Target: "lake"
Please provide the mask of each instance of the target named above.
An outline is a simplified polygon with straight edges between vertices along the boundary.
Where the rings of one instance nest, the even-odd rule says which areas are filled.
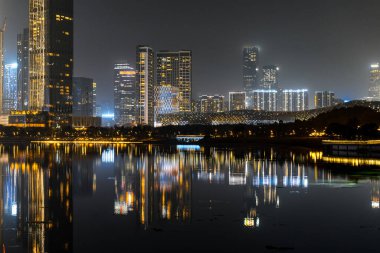
[[[218,148],[189,145],[168,146],[162,145],[59,145],[29,144],[0,146],[0,163],[2,174],[0,183],[1,199],[1,235],[2,252],[249,252],[380,252],[378,240],[380,236],[380,160],[364,158],[334,157],[325,155],[322,151],[291,147],[232,147]]]

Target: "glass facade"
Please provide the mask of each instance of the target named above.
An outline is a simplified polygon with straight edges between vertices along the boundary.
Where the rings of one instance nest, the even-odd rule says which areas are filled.
[[[249,92],[255,89],[259,89],[259,51],[258,47],[250,46],[251,47],[247,47],[243,48],[243,85],[244,91]]]
[[[94,82],[92,78],[78,77],[74,77],[73,80],[73,116],[81,116],[92,117],[94,114],[94,103],[96,103],[94,86]]]
[[[24,32],[17,35],[17,58],[18,68],[17,72],[18,76],[17,87],[17,110],[26,110],[28,107],[29,72],[29,29],[26,28],[22,31]]]
[[[5,65],[4,72],[4,76],[3,95],[3,113],[8,113],[13,110],[17,110],[17,63],[13,64],[9,64]]]
[[[49,111],[52,116],[52,126],[69,125],[72,111],[72,89],[73,57],[73,0],[29,0],[29,7],[29,77],[30,81],[29,96],[29,110],[42,110]]]
[[[370,80],[369,95],[370,97],[380,99],[380,65],[379,63],[375,63],[370,66]]]
[[[114,67],[114,107],[115,121],[116,125],[120,126],[129,125],[135,123],[136,119],[136,108],[135,110],[136,102],[136,88],[135,84],[136,72],[128,63],[117,63]]]
[[[147,125],[154,126],[154,54],[153,49],[147,46],[137,46],[136,55],[136,73],[137,107],[137,124],[142,125]]]

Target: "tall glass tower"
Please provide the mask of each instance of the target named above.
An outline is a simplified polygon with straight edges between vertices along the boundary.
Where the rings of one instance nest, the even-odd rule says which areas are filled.
[[[175,89],[173,90],[178,90],[178,110],[181,112],[191,112],[192,86],[192,52],[189,50],[182,50],[180,51],[161,51],[157,53],[157,59],[156,78],[158,87],[167,87],[166,90]]]
[[[0,27],[0,113],[2,113],[3,109],[2,107],[3,103],[2,99],[3,97],[2,91],[3,91],[4,72],[4,42],[5,24],[6,26],[5,21],[2,27]]]
[[[135,81],[136,73],[134,69],[127,63],[117,63],[114,67],[114,109],[115,121],[116,125],[120,126],[129,125],[136,122],[136,118],[136,108],[135,110],[136,102],[136,90]]]
[[[137,46],[136,53],[136,80],[137,120],[137,124],[142,125],[147,125],[154,126],[154,53],[152,47],[146,46],[141,45]]]
[[[3,113],[8,113],[13,110],[16,110],[17,100],[17,63],[13,63],[15,64],[6,64],[4,70],[3,101]]]
[[[28,106],[30,110],[45,111],[51,112],[52,120],[52,126],[70,125],[70,118],[72,111],[72,89],[73,57],[73,0],[29,0],[29,86],[29,102]]]
[[[28,100],[29,78],[29,29],[25,28],[23,32],[17,35],[17,60],[18,66],[17,75],[17,110],[28,110]]]
[[[250,92],[255,89],[259,89],[259,48],[254,46],[243,47],[243,85],[244,91],[249,92]]]
[[[369,96],[373,98],[380,99],[380,65],[379,63],[375,63],[370,66],[370,81],[369,92]]]

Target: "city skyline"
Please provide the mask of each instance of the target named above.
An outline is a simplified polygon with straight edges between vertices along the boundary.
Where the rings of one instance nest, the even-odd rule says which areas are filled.
[[[92,10],[100,15],[100,20],[93,20],[85,12],[89,1],[82,0],[75,3],[75,17],[81,17],[75,20],[75,65],[74,76],[85,76],[93,78],[99,85],[99,102],[104,103],[112,97],[112,65],[121,58],[133,63],[135,46],[142,43],[161,49],[169,48],[174,49],[190,48],[194,54],[193,87],[193,98],[206,94],[216,93],[226,95],[232,90],[243,90],[241,58],[243,46],[257,45],[260,49],[260,66],[275,64],[280,67],[280,86],[290,88],[306,87],[312,93],[316,90],[334,90],[338,97],[346,99],[362,98],[368,95],[368,70],[370,65],[380,60],[380,36],[369,32],[378,26],[379,21],[375,19],[374,6],[380,4],[373,1],[359,4],[353,1],[322,1],[312,4],[304,4],[298,1],[283,3],[275,1],[273,12],[269,15],[273,20],[263,17],[263,13],[269,10],[270,4],[254,1],[235,1],[230,8],[225,8],[223,2],[215,6],[215,1],[209,1],[201,6],[197,1],[185,12],[189,17],[198,15],[200,20],[171,22],[153,11],[157,3],[150,1],[125,3],[125,1],[112,1],[112,6],[116,6],[118,10],[111,18],[111,13],[101,10],[101,2],[92,1]],[[26,3],[1,0],[0,17],[8,16],[8,30],[5,37],[6,49],[6,63],[16,62],[16,34],[26,27],[27,11]],[[145,28],[151,26],[150,32],[142,33],[133,27],[132,19],[138,14],[132,13],[139,8],[147,8],[152,15],[144,19],[141,25]],[[126,25],[128,38],[110,42],[115,35],[114,31]],[[160,1],[161,5],[172,12],[180,7],[171,1]],[[95,41],[90,33],[95,28],[102,30],[105,34]],[[218,22],[209,22],[206,27],[199,27],[199,23],[213,18]],[[113,46],[99,52],[100,44],[108,43]],[[247,14],[251,9],[263,9],[252,17]],[[122,13],[130,15],[122,22],[113,22],[121,20]],[[333,15],[343,2],[345,7],[339,10],[339,15]],[[115,29],[101,29],[111,24],[116,25]],[[366,35],[371,37],[369,41],[358,40]],[[226,20],[222,20],[227,11],[231,13]],[[94,61],[95,54],[100,61]],[[239,29],[231,29],[238,24]],[[90,28],[89,21],[94,22]],[[285,18],[285,22],[277,22]],[[286,40],[280,38],[286,35]]]

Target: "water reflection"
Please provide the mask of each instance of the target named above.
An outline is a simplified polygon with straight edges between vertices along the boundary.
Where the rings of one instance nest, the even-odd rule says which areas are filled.
[[[379,210],[380,194],[380,183],[378,175],[360,176],[334,170],[321,152],[296,151],[269,149],[225,149],[178,146],[123,145],[32,145],[24,147],[14,146],[0,146],[0,166],[2,173],[0,188],[1,243],[6,250],[10,249],[14,252],[73,252],[73,221],[78,225],[83,217],[80,212],[89,207],[102,208],[113,216],[96,216],[91,222],[102,224],[110,223],[114,219],[118,221],[129,221],[123,230],[134,228],[133,232],[139,231],[145,233],[160,231],[165,225],[193,226],[198,222],[221,220],[226,221],[225,215],[237,219],[241,229],[256,231],[271,225],[270,219],[263,214],[270,212],[280,212],[284,205],[290,205],[293,198],[306,197],[311,189],[349,187],[363,182],[369,185],[370,190],[365,197],[368,209]],[[73,214],[73,195],[77,197],[77,214]],[[75,238],[80,238],[82,234],[76,234]],[[354,162],[355,167],[362,164]],[[235,199],[240,199],[232,204]]]
[[[2,196],[1,207],[2,210],[1,215],[2,233],[1,242],[4,252],[13,249],[23,248],[27,252],[72,252],[72,224],[71,171],[71,161],[70,157],[66,155],[63,149],[56,148],[42,151],[41,147],[33,147],[19,148],[18,146],[8,147],[1,146],[0,152],[1,154],[0,164],[2,172],[1,183],[1,192]]]

